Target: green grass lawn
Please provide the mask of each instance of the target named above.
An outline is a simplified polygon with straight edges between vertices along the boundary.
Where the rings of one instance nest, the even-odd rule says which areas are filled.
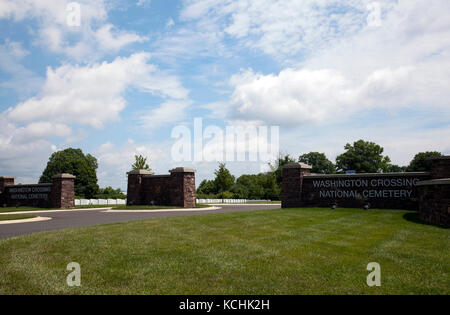
[[[202,215],[153,219],[42,233],[0,240],[0,292],[4,294],[450,294],[450,230],[418,222],[417,213],[397,210],[379,210],[304,208]],[[381,266],[381,287],[368,287],[366,283],[368,262],[378,262]],[[71,261],[81,264],[81,287],[66,286],[67,266]]]
[[[131,206],[123,205],[120,205],[116,206],[112,206],[113,210],[151,210],[170,209],[183,209],[183,207],[171,206],[155,206],[143,205]],[[206,204],[197,204],[196,208],[204,208],[211,207],[210,205]]]
[[[37,216],[29,215],[17,215],[11,214],[13,215],[6,214],[4,215],[0,215],[0,221],[18,220],[25,219],[35,218]]]

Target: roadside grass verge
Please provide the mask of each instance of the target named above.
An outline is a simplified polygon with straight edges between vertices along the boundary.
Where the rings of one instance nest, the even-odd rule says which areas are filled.
[[[20,220],[25,219],[29,219],[34,218],[37,216],[29,215],[12,215],[7,214],[3,215],[0,215],[0,221]]]
[[[56,210],[61,210],[61,209],[55,208],[41,208],[35,207],[22,206],[18,207],[0,207],[0,213],[10,213],[28,211],[37,211]],[[83,206],[77,206],[73,209],[81,209],[100,208],[106,208],[111,207],[114,205],[107,206],[109,205],[87,205]],[[66,210],[64,209],[62,209],[62,210]]]
[[[0,207],[0,213],[10,213],[28,211],[35,211],[58,210],[69,210],[84,209],[107,208],[111,208],[114,210],[147,210],[170,209],[182,209],[182,207],[170,206],[146,206],[148,205],[140,206],[113,205],[87,205],[83,206],[76,206],[75,208],[71,209],[44,208],[30,207]],[[207,204],[197,204],[196,208],[206,208],[211,206]]]
[[[183,207],[173,206],[154,206],[144,205],[130,206],[122,205],[118,205],[116,206],[111,206],[113,211],[114,210],[152,210],[171,209],[184,209]],[[210,205],[204,204],[196,204],[198,205],[194,208],[205,208],[210,207]]]
[[[450,294],[450,230],[419,222],[416,212],[393,210],[381,210],[301,208],[160,218],[46,232],[0,240],[0,292],[5,294],[259,294]],[[68,287],[66,265],[71,262],[78,262],[81,267],[81,287]],[[381,287],[367,287],[366,280],[369,273],[366,269],[369,262],[378,262],[381,267]]]

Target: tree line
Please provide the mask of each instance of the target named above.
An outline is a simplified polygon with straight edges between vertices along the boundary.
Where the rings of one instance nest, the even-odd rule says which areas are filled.
[[[282,165],[294,162],[302,162],[312,166],[312,173],[325,174],[344,173],[349,170],[359,173],[380,173],[426,171],[430,170],[430,157],[442,156],[441,152],[421,152],[415,155],[407,167],[393,164],[388,156],[383,155],[384,149],[376,143],[359,140],[351,144],[346,144],[344,148],[345,152],[337,156],[334,163],[328,159],[324,153],[316,152],[305,153],[296,158],[292,157],[288,154],[280,155],[275,162],[269,163],[270,171],[265,173],[255,174],[244,174],[237,178],[231,174],[224,163],[220,163],[213,180],[203,180],[197,190],[198,198],[214,198],[261,199],[280,200],[282,177]],[[85,155],[81,149],[70,148],[52,153],[38,183],[48,183],[52,181],[52,177],[59,173],[69,173],[75,175],[75,192],[76,198],[123,199],[127,197],[119,188],[115,189],[111,187],[100,188],[98,184],[97,172],[98,162],[96,158],[90,154]],[[137,154],[132,169],[145,169],[151,171],[146,158]]]
[[[391,163],[391,159],[383,153],[385,149],[376,143],[359,140],[351,144],[346,144],[344,148],[345,152],[337,156],[334,164],[324,153],[316,152],[311,152],[300,155],[297,159],[288,154],[280,155],[275,162],[269,164],[271,171],[266,173],[262,173],[255,175],[242,175],[236,179],[229,171],[223,163],[219,164],[219,168],[215,172],[215,180],[203,180],[200,184],[197,190],[198,198],[205,199],[215,198],[258,199],[280,200],[282,177],[282,166],[289,163],[298,162],[302,162],[312,166],[311,172],[315,174],[341,174],[350,171],[357,173],[382,173],[405,172],[421,172],[430,170],[430,157],[437,157],[443,155],[439,152],[421,152],[415,155],[408,166],[400,166]]]

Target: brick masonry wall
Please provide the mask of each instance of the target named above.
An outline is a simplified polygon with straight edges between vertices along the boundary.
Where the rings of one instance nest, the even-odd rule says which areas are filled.
[[[17,185],[9,185],[5,187],[3,192],[0,196],[0,206],[28,206],[46,208],[74,208],[75,206],[74,181],[75,177],[69,174],[61,174],[54,176],[52,184]]]
[[[431,159],[431,178],[433,179],[450,178],[450,156],[445,156],[443,157],[436,157]]]
[[[419,210],[421,220],[446,227],[450,227],[450,182],[446,184],[434,184],[419,186],[420,204]]]
[[[50,199],[51,201],[51,207],[54,208],[68,209],[76,207],[75,206],[74,181],[75,177],[70,175],[63,176],[57,175],[53,178],[52,191]]]
[[[197,206],[196,205],[195,174],[193,170],[182,168],[171,170],[171,175],[153,175],[140,171],[133,171],[128,174],[128,182],[127,205],[151,205],[174,206],[189,208]]]
[[[368,204],[371,208],[392,209],[418,210],[418,194],[416,183],[421,181],[430,179],[429,173],[404,173],[361,175],[348,175],[310,176],[304,177],[300,205],[303,206],[312,206],[329,207],[334,204],[340,207],[357,208],[361,208]],[[334,182],[339,181],[342,183],[356,183],[347,187],[316,187],[321,183],[328,180]],[[404,182],[408,182],[408,184],[400,184]]]
[[[283,167],[282,200],[282,207],[300,207],[313,206],[328,207],[334,204],[343,207],[355,207],[360,208],[369,203],[370,208],[419,210],[422,220],[440,225],[448,226],[450,209],[450,155],[431,159],[431,171],[418,173],[357,174],[353,175],[310,175],[305,166],[298,163],[289,164]],[[343,180],[345,185],[321,185],[318,181],[332,181]],[[366,180],[363,186],[355,183],[359,180]],[[352,184],[347,186],[344,180],[353,180]],[[388,187],[384,186],[384,181],[393,183]],[[380,180],[382,185],[377,184]]]
[[[282,173],[283,178],[282,183],[282,190],[281,194],[282,206],[284,208],[297,207],[301,206],[301,197],[303,181],[303,177],[310,175],[310,169],[305,169],[299,164],[297,168],[294,164],[293,167],[289,167],[283,168]]]

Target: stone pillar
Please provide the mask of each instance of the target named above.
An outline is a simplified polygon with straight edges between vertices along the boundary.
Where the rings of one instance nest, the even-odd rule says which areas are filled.
[[[70,174],[58,174],[52,177],[52,187],[51,196],[50,200],[52,208],[62,208],[60,209],[74,208],[75,204],[74,181],[76,177]]]
[[[14,185],[14,177],[0,177],[0,195],[3,192],[5,187],[7,186]]]
[[[298,163],[293,163],[287,164],[282,167],[282,193],[281,191],[282,208],[298,207],[301,206],[301,197],[302,191],[303,177],[311,174],[312,167],[309,165],[300,162]]]
[[[450,227],[450,156],[443,156],[441,157],[437,157],[431,158],[431,169],[430,171],[432,180],[424,181],[417,183],[419,196],[419,211],[421,220],[434,224],[446,227]]]
[[[430,171],[432,180],[433,179],[450,178],[450,156],[443,156],[439,157],[434,157],[430,159],[431,163],[431,169]]]
[[[417,185],[419,189],[419,213],[421,220],[434,224],[446,227],[450,227],[450,178],[445,179],[437,179],[419,182]]]
[[[127,205],[130,206],[135,205],[139,205],[143,204],[144,200],[142,194],[142,177],[144,176],[153,175],[153,172],[146,170],[134,170],[127,173],[128,177],[127,198]]]
[[[182,167],[178,167],[169,171],[173,179],[174,183],[172,194],[173,201],[173,205],[182,207],[187,208],[196,208],[196,200],[195,177],[195,170],[190,168]]]

